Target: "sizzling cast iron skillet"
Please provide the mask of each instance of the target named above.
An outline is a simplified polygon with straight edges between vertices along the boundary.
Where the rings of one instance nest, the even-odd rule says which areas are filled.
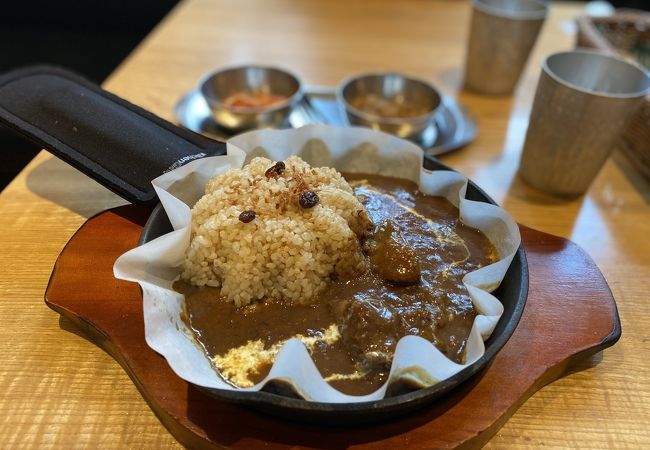
[[[82,78],[63,69],[40,66],[13,71],[0,76],[0,120],[77,168],[124,198],[136,204],[153,207],[158,202],[150,181],[166,171],[194,159],[225,153],[225,145],[176,126],[104,90]],[[370,402],[338,404],[306,401],[300,398],[282,382],[269,383],[261,392],[249,392],[203,389],[209,394],[217,398],[245,405],[283,417],[321,423],[360,423],[401,415],[435,400],[483,370],[512,335],[522,315],[528,291],[528,271],[524,250],[520,246],[500,287],[495,293],[504,306],[504,312],[492,335],[485,343],[485,353],[478,361],[453,376],[430,387],[416,390],[406,385],[393,386],[390,397]],[[170,231],[171,227],[163,209],[157,205],[143,230],[140,242],[144,243]],[[470,181],[467,191],[467,199],[494,203],[483,191]],[[436,170],[452,170],[432,158],[425,161],[425,168]]]

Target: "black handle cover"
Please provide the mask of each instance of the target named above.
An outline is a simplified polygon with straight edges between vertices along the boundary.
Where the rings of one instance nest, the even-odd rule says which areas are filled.
[[[181,128],[103,89],[80,76],[61,68],[46,66],[33,66],[9,72],[0,76],[0,120],[129,201],[148,206],[155,204],[157,199],[150,181],[166,171],[194,159],[225,153],[225,144],[204,137],[186,129]]]

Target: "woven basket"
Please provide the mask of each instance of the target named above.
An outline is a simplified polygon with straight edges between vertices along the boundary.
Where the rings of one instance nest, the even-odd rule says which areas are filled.
[[[641,11],[631,10],[618,10],[615,15],[607,17],[594,17],[582,16],[577,19],[578,30],[576,46],[594,48],[632,60],[650,70],[650,14]],[[650,179],[650,95],[648,95],[643,105],[631,120],[627,128],[623,133],[620,147],[623,153],[645,178]]]

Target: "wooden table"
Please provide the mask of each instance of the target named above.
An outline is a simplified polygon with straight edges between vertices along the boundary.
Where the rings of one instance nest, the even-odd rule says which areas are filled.
[[[497,448],[557,446],[596,448],[622,446],[637,448],[650,443],[650,342],[650,304],[648,282],[650,275],[650,189],[642,183],[632,184],[617,163],[609,160],[586,196],[573,201],[556,200],[529,189],[515,175],[541,60],[550,52],[572,48],[573,40],[568,21],[581,10],[578,4],[554,4],[515,97],[484,97],[459,91],[470,10],[465,1],[384,1],[378,2],[189,0],[179,5],[114,73],[104,87],[170,120],[174,103],[207,71],[219,65],[247,62],[281,64],[300,74],[307,85],[334,85],[351,73],[374,69],[403,71],[430,80],[448,94],[454,94],[475,113],[481,126],[479,137],[470,146],[440,159],[473,179],[523,224],[574,240],[588,251],[604,273],[617,300],[623,325],[623,339],[614,347],[580,365],[570,374],[537,393],[510,419],[488,446]],[[43,304],[43,294],[55,259],[70,237],[87,218],[124,201],[44,151],[0,194],[0,263],[0,442],[2,447],[30,447],[175,448],[179,445],[157,420],[119,365]]]

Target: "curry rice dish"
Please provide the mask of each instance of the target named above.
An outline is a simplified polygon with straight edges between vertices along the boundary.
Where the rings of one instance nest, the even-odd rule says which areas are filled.
[[[342,174],[331,168],[313,168],[296,156],[280,162],[255,157],[246,167],[216,176],[207,183],[205,194],[192,209],[192,235],[180,279],[174,288],[185,295],[186,319],[196,338],[223,379],[236,386],[249,387],[265,379],[284,341],[296,337],[304,343],[325,380],[346,394],[363,395],[375,391],[386,381],[397,341],[405,335],[417,335],[429,340],[452,361],[463,363],[465,347],[476,313],[462,280],[465,274],[497,261],[495,248],[482,233],[459,222],[457,209],[444,198],[423,195],[411,181],[374,175]]]

